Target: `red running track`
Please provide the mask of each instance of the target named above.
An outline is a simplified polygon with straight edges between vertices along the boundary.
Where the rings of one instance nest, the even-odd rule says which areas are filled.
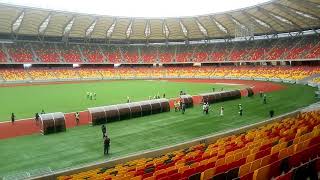
[[[214,83],[237,84],[246,85],[252,87],[255,93],[260,91],[267,92],[275,91],[284,89],[286,87],[281,85],[270,82],[255,81],[241,80],[235,80],[213,79],[169,79],[169,81],[178,82],[204,83]],[[0,139],[4,139],[11,138],[19,136],[31,135],[32,134],[40,133],[39,125],[37,125],[34,119],[27,119],[23,120],[16,121],[13,125],[11,122],[6,122],[0,123]],[[75,117],[74,113],[65,113],[66,120],[66,124],[67,128],[71,128],[76,126]],[[83,111],[85,112],[80,112],[80,125],[85,125],[89,124],[89,116],[88,111]],[[201,101],[201,96],[193,96],[194,104],[199,104]],[[173,107],[174,98],[170,102],[170,106]],[[246,95],[246,91],[242,91],[242,96]],[[10,84],[10,87],[13,87],[13,84]],[[18,86],[22,86],[22,84],[18,84]],[[57,84],[53,82],[52,84]],[[67,83],[69,82],[64,82]],[[47,84],[49,83],[44,83]]]

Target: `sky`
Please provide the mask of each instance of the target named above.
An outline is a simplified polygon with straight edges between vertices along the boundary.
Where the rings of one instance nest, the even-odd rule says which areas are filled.
[[[270,0],[0,0],[1,3],[6,3],[34,7],[38,7],[48,9],[60,10],[67,11],[84,13],[102,15],[133,17],[170,17],[193,16],[227,11],[247,7],[269,1]]]

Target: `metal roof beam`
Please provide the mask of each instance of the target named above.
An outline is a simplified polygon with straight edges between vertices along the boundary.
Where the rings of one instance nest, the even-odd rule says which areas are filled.
[[[292,13],[298,14],[297,13],[292,11],[292,9],[290,9],[286,6],[281,5],[283,4],[274,3],[274,5],[278,7],[278,8],[282,10],[289,16],[291,16],[291,18],[297,19],[299,21],[304,24],[307,24],[307,26],[311,27],[309,23],[308,22],[301,19],[302,18],[297,18],[293,16],[292,17]],[[302,17],[300,14],[299,17]]]
[[[320,5],[320,1],[319,3],[317,2],[306,0],[306,3],[313,4],[311,5],[319,6]]]
[[[38,28],[38,35],[39,35],[41,34],[39,33],[44,34],[46,30],[48,27],[48,25],[50,21],[52,14],[52,12],[50,12],[42,21],[39,25]],[[46,22],[46,25],[44,29],[42,31],[41,29],[45,24]]]
[[[200,21],[197,16],[196,18],[195,16],[195,20],[198,26],[198,28],[200,31],[200,33],[201,31],[204,37],[204,39],[207,39],[208,37],[208,31]]]
[[[276,3],[276,1],[274,4],[280,5],[287,8],[291,9],[295,11],[299,11],[306,14],[310,15],[318,19],[319,20],[320,20],[320,16],[317,15],[319,14],[312,12],[314,11],[310,12],[312,11],[307,12],[303,11],[304,10],[293,8],[295,7],[285,5],[280,3]],[[309,10],[311,9],[309,8],[308,8]]]
[[[133,31],[133,26],[132,28],[134,20],[135,19],[131,18],[129,23],[126,29],[127,29],[126,32],[125,36],[126,34],[126,39],[130,39],[130,37]]]
[[[150,37],[151,31],[150,20],[148,20],[150,19],[146,20],[145,29],[144,31],[145,37],[148,41],[149,35]]]
[[[302,11],[302,12],[311,14],[319,19],[320,19],[320,15],[319,17],[318,12],[314,11],[315,6],[316,7],[314,3],[310,3],[309,1],[293,0],[295,1],[290,1],[297,4],[297,6],[302,6],[307,9],[308,9],[308,12],[306,12]]]
[[[24,19],[25,9],[23,9],[14,20],[13,22],[12,20],[11,27],[11,32],[14,33],[18,32],[21,26],[23,19]],[[18,22],[20,24],[16,25],[19,27],[15,27],[15,26]]]
[[[230,31],[218,21],[212,16],[209,16],[212,23],[223,33],[229,36],[231,36]],[[219,26],[219,25],[223,27],[226,31],[222,30]]]
[[[163,32],[163,33],[167,41],[168,41],[168,39],[170,35],[170,30],[167,25],[166,20],[163,20],[162,26],[163,30],[162,28]]]
[[[265,31],[264,28],[261,28],[265,26],[260,25],[256,20],[251,17],[253,16],[250,16],[247,12],[243,11],[240,12],[253,24],[261,31],[264,32]]]
[[[301,31],[302,31],[302,27],[294,22],[283,16],[279,14],[275,14],[275,13],[270,11],[263,8],[261,8],[267,11],[268,12],[270,12],[268,13],[282,18],[291,23],[291,24],[297,28]]]
[[[181,30],[187,40],[189,37],[189,31],[182,21],[183,20],[179,19],[179,22]]]
[[[63,38],[67,38],[69,34],[70,30],[71,32],[72,27],[75,17],[75,15],[73,15],[70,19],[65,25],[63,28],[63,29],[62,33],[63,32],[62,36]],[[67,27],[70,26],[71,23],[71,26],[69,30],[67,32]]]
[[[98,20],[97,16],[96,18],[93,19],[93,20],[87,28],[86,27],[85,34],[85,38],[90,38],[92,33],[93,33],[95,26]]]
[[[112,37],[112,33],[114,32],[115,27],[117,23],[117,19],[115,18],[113,18],[113,21],[111,25],[107,28],[106,35],[106,40],[111,38]]]
[[[249,13],[245,11],[243,11],[241,12],[247,16],[248,16],[252,19],[254,19],[252,20],[261,26],[263,25],[261,25],[257,22],[256,22],[255,18],[256,19],[266,24],[271,28],[274,33],[276,33],[277,32],[273,26],[267,22],[266,22],[261,19],[257,17],[252,14]]]
[[[274,21],[280,26],[284,29],[288,29],[282,24],[285,23],[281,21],[270,14],[270,12],[260,7],[257,7],[260,12],[266,16]]]
[[[242,26],[248,29],[249,29],[248,25],[240,21],[236,18],[234,17],[230,14],[226,13],[226,15],[234,24]]]

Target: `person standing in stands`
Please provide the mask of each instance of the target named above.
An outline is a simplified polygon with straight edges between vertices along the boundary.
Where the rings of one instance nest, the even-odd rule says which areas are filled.
[[[110,143],[110,138],[107,136],[105,136],[104,139],[104,155],[109,153]]]
[[[39,119],[40,117],[38,112],[37,114],[36,112],[35,117],[36,124],[39,124]]]
[[[101,127],[102,135],[103,133],[103,139],[106,135],[106,126],[103,124]]]
[[[76,112],[75,115],[76,124],[78,127],[80,118],[79,112]]]
[[[11,115],[11,121],[13,125],[15,121],[15,116],[13,112]]]

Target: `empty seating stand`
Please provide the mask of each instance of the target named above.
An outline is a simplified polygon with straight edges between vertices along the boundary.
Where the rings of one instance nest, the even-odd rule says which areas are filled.
[[[262,180],[274,178],[275,179],[289,179],[293,177],[299,179],[308,177],[312,180],[320,170],[320,111],[315,111],[298,114],[296,117],[286,118],[278,122],[271,123],[258,128],[249,130],[245,133],[223,137],[211,144],[199,144],[183,149],[170,152],[154,158],[142,158],[119,164],[110,168],[98,168],[91,170],[70,175],[65,175],[57,178],[61,180],[70,179],[134,179],[132,180],[143,179],[153,180],[186,179],[204,180],[213,179],[245,179]]]

